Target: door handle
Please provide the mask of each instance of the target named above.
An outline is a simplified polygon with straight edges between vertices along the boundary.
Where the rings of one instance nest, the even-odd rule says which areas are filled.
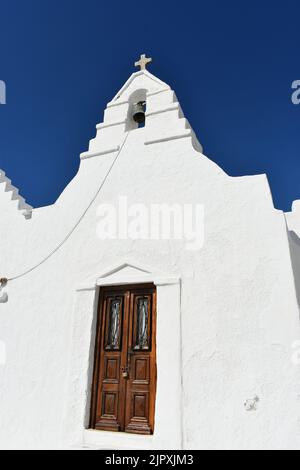
[[[124,366],[126,367],[122,367],[122,377],[124,378],[128,378],[129,374],[128,370],[128,366]]]
[[[134,353],[133,351],[129,350],[128,349],[127,356],[127,363],[126,367],[123,367],[122,370],[122,375],[124,378],[128,378],[129,377],[129,373],[131,364],[131,357]]]

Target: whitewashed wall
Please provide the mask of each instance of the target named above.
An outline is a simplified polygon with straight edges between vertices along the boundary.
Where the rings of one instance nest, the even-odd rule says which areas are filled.
[[[65,238],[93,198],[128,132],[128,137],[116,163],[102,190],[81,222],[60,250],[37,269],[7,285],[8,303],[0,303],[0,339],[6,346],[7,363],[0,366],[0,448],[55,448],[88,445],[107,446],[107,434],[99,432],[88,438],[84,432],[87,416],[93,338],[96,291],[85,290],[79,299],[77,290],[88,278],[92,284],[107,266],[120,266],[131,258],[140,266],[151,266],[166,276],[180,278],[181,339],[183,347],[176,362],[182,376],[182,387],[174,385],[174,394],[182,396],[180,443],[184,448],[285,449],[300,448],[300,366],[292,362],[293,343],[300,339],[299,312],[285,215],[274,208],[266,175],[231,178],[200,152],[201,148],[181,110],[174,91],[147,72],[138,72],[132,76],[105,111],[104,123],[98,126],[96,138],[90,143],[89,151],[82,156],[79,172],[53,206],[33,210],[32,218],[26,220],[20,209],[7,198],[7,192],[0,190],[1,276],[10,277],[19,274],[42,260]],[[96,232],[98,220],[96,213],[99,203],[117,203],[119,195],[128,196],[128,203],[196,203],[205,205],[205,242],[201,251],[186,251],[184,241],[98,240]],[[166,435],[159,435],[160,441],[139,437],[129,442],[115,433],[115,446],[156,447],[167,447]],[[130,117],[130,104],[147,96],[147,119],[145,128],[137,129]],[[171,321],[165,334],[178,345],[178,324]],[[158,364],[159,377],[175,373]],[[165,330],[165,319],[162,312],[158,319],[158,329]],[[76,366],[74,359],[77,345],[83,361]],[[162,411],[156,418],[163,430],[166,423]],[[161,352],[164,346],[162,333],[158,347]],[[169,417],[167,399],[164,404]]]
[[[299,308],[300,310],[300,200],[294,202],[292,207],[292,211],[286,214],[286,219],[289,236],[290,249],[296,291]]]

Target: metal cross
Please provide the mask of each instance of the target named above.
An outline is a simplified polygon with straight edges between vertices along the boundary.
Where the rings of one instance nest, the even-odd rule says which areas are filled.
[[[140,67],[140,70],[145,70],[148,63],[152,62],[152,58],[146,58],[146,55],[144,54],[142,54],[139,61],[135,62],[135,66],[138,67]]]

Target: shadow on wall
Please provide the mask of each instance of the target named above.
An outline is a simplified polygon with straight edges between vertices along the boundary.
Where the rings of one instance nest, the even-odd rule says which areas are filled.
[[[300,308],[300,239],[294,231],[290,231],[289,234],[289,240],[293,271],[294,275],[295,285],[299,310]]]

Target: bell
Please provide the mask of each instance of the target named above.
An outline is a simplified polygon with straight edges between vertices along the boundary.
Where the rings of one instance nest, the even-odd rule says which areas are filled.
[[[144,123],[145,121],[145,102],[139,102],[133,105],[132,115],[133,119],[133,120],[139,124]]]

